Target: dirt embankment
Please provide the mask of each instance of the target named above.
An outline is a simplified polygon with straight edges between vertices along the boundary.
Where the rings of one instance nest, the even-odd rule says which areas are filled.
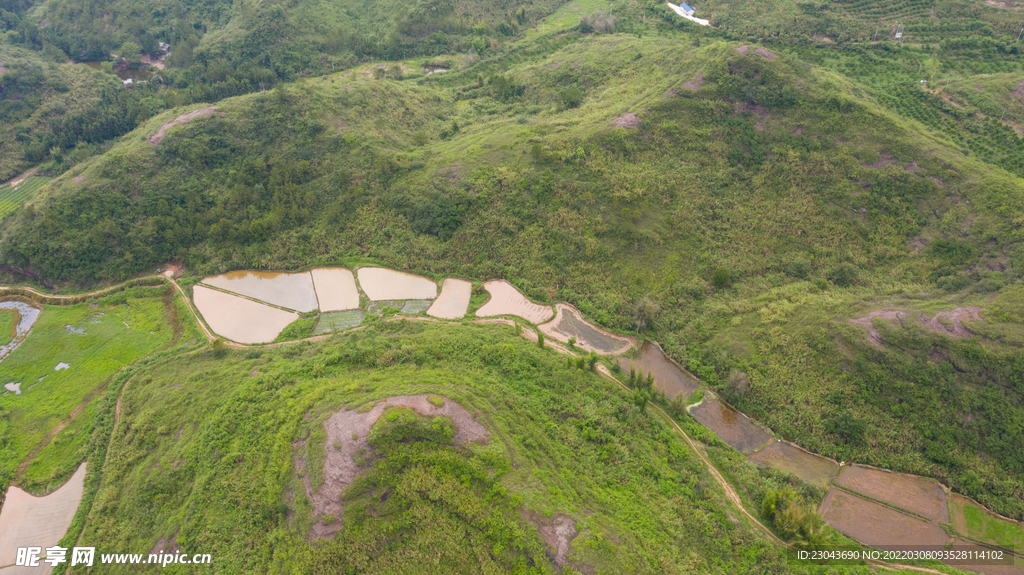
[[[850,324],[861,325],[867,329],[869,340],[878,347],[882,347],[884,342],[881,338],[880,333],[874,326],[872,321],[875,317],[890,321],[895,320],[899,321],[901,327],[905,327],[903,321],[908,315],[904,312],[892,309],[888,311],[874,311],[860,318],[850,320]]]
[[[306,491],[314,505],[314,514],[318,521],[312,528],[313,539],[327,538],[342,528],[340,518],[343,510],[342,493],[372,462],[374,452],[367,441],[370,430],[388,406],[408,408],[424,415],[450,417],[456,429],[455,443],[469,443],[486,442],[491,433],[460,405],[440,396],[441,406],[431,402],[428,395],[390,397],[375,403],[372,408],[361,412],[355,409],[338,411],[324,422],[327,434],[325,445],[326,457],[324,463],[324,484],[314,491],[307,473],[303,473]],[[296,471],[305,471],[305,460],[296,458]],[[329,516],[339,520],[324,523],[324,518]]]
[[[198,117],[212,115],[220,106],[212,106],[181,115],[171,122],[164,124],[149,140],[149,144],[154,146],[160,143],[166,136],[167,130],[175,126],[188,123],[193,119]]]
[[[983,321],[980,315],[981,307],[974,306],[958,307],[950,311],[936,313],[930,320],[923,311],[919,317],[920,323],[929,330],[944,335],[960,338],[966,338],[974,335],[963,325],[963,321]],[[873,318],[880,318],[891,321],[895,320],[899,321],[901,327],[906,327],[904,320],[909,317],[908,313],[900,310],[881,310],[871,312],[863,317],[850,320],[850,324],[861,325],[867,329],[869,341],[880,347],[884,344],[879,332],[872,323]]]

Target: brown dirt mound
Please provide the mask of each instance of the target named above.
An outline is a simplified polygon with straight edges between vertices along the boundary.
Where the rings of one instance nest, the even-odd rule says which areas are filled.
[[[211,106],[182,115],[171,122],[163,125],[149,140],[149,144],[154,146],[158,144],[165,138],[167,130],[180,124],[185,124],[197,117],[205,116],[213,114],[220,106]]]
[[[767,60],[772,60],[778,56],[776,54],[765,49],[760,47],[755,49],[755,53],[763,57]]]
[[[699,89],[703,82],[702,72],[698,72],[696,76],[692,80],[688,81],[683,84],[683,88],[690,90],[695,90]]]
[[[618,117],[612,124],[613,127],[628,128],[634,128],[638,127],[640,120],[639,116],[630,112]]]
[[[940,522],[949,522],[949,513],[945,492],[937,482],[914,476],[887,472],[875,469],[853,465],[845,467],[836,480],[836,484],[875,499],[883,501]]]
[[[942,312],[936,313],[934,317],[929,320],[923,312],[920,317],[920,321],[931,330],[944,335],[948,335],[959,338],[964,338],[971,337],[973,334],[964,327],[962,321],[981,321],[982,319],[978,313],[983,309],[977,306],[970,306],[966,307],[960,307],[948,312]]]
[[[744,55],[748,52],[750,47],[748,45],[744,45],[737,48],[736,51],[739,54]]]
[[[80,185],[84,182],[84,176],[80,175],[73,178],[72,180],[75,184]]]
[[[934,522],[926,522],[877,503],[855,496],[834,488],[829,491],[818,510],[827,524],[847,535],[869,546],[902,545],[944,545],[948,538],[939,524]]]
[[[563,513],[553,517],[548,517],[525,510],[521,510],[523,517],[536,525],[540,534],[544,539],[549,548],[548,557],[560,568],[566,563],[570,544],[577,533],[576,524],[574,520]]]
[[[898,320],[902,328],[903,324],[903,319],[907,317],[906,312],[895,310],[888,311],[874,311],[860,318],[850,320],[850,324],[860,325],[864,326],[868,331],[869,340],[877,346],[882,347],[883,343],[879,332],[873,325],[872,320],[877,317],[886,320]]]
[[[798,136],[802,135],[803,131],[803,126],[798,126],[792,133],[792,135],[797,136]]]
[[[372,449],[367,442],[367,437],[373,425],[388,406],[410,408],[423,415],[451,417],[457,430],[454,438],[457,443],[487,442],[489,431],[473,419],[472,415],[458,404],[442,397],[444,403],[438,407],[428,401],[428,395],[412,396],[395,396],[375,403],[371,409],[360,414],[356,409],[339,411],[325,421],[327,436],[325,444],[324,483],[314,492],[307,472],[304,478],[306,490],[314,505],[314,514],[319,520],[329,515],[339,518],[344,507],[341,501],[342,493],[364,469],[357,464],[356,459],[362,459],[366,462],[372,461]],[[342,528],[340,520],[327,525],[320,521],[311,528],[314,539],[326,538]],[[296,469],[301,472],[305,467],[305,460],[296,457]]]

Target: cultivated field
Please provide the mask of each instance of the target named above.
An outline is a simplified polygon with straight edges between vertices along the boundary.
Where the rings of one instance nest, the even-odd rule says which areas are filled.
[[[81,464],[67,483],[54,492],[44,497],[36,497],[16,487],[11,487],[7,493],[0,511],[0,567],[15,565],[17,548],[33,546],[47,548],[57,544],[69,527],[83,494],[86,465]],[[32,572],[42,572],[41,568]]]
[[[784,441],[775,441],[768,444],[762,449],[749,455],[747,459],[756,464],[771,467],[786,472],[795,474],[809,484],[824,488],[828,486],[830,480],[839,467],[837,463],[826,458],[807,452]]]
[[[949,537],[936,522],[927,522],[874,502],[854,496],[841,490],[833,488],[829,491],[818,510],[827,524],[858,541],[870,546],[895,545],[944,545]]]
[[[359,295],[354,276],[350,270],[343,268],[317,268],[310,271],[320,312],[352,310],[360,307]]]
[[[535,324],[539,324],[552,317],[553,311],[551,307],[532,303],[509,282],[502,280],[494,280],[485,282],[484,287],[491,295],[490,300],[475,312],[478,317],[487,317],[503,315],[512,315],[520,317]]]
[[[667,357],[659,346],[646,340],[641,346],[639,359],[632,359],[622,356],[618,359],[620,367],[627,372],[632,369],[642,370],[645,374],[649,373],[653,374],[656,387],[663,392],[671,399],[681,394],[684,398],[699,388],[700,382],[681,370]]]
[[[559,303],[555,305],[556,314],[553,320],[538,327],[542,333],[551,338],[565,343],[572,337],[576,338],[576,346],[588,352],[592,351],[604,355],[617,355],[627,352],[634,343],[631,339],[614,335],[591,324],[583,319],[579,311],[566,304]]]
[[[746,416],[723,403],[712,394],[708,393],[699,404],[688,409],[693,418],[715,433],[720,439],[741,453],[750,453],[774,438],[772,434],[764,428],[749,420]]]
[[[198,310],[214,332],[236,342],[250,344],[272,342],[284,328],[299,318],[298,314],[286,311],[223,292],[197,285],[193,289],[193,299]]]
[[[472,283],[461,279],[447,278],[442,285],[441,293],[427,311],[429,316],[445,319],[458,319],[464,317],[468,309],[471,297]]]
[[[317,296],[311,274],[307,272],[292,274],[243,270],[211,277],[202,280],[205,284],[256,299],[271,304],[300,312],[308,312],[318,309]]]
[[[42,186],[51,180],[52,178],[33,176],[27,178],[13,188],[10,184],[0,187],[0,218],[2,218],[19,207],[27,200]]]
[[[370,300],[394,300],[433,299],[437,297],[437,284],[427,278],[394,270],[379,268],[361,268],[356,271],[360,287]]]
[[[883,501],[940,522],[950,521],[945,492],[940,484],[932,480],[896,473],[891,473],[855,465],[845,467],[836,480],[837,485],[847,488],[875,499]]]

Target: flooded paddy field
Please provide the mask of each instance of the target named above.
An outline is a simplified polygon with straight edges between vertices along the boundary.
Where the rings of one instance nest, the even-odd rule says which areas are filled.
[[[723,441],[738,451],[745,454],[750,453],[774,438],[772,434],[764,428],[751,421],[743,414],[723,403],[709,392],[700,403],[688,409],[693,418],[715,433]]]
[[[427,311],[427,315],[443,319],[460,319],[466,315],[470,301],[472,286],[471,282],[459,279],[449,278],[444,280],[440,294]]]
[[[344,268],[317,268],[310,271],[315,290],[315,294],[321,311],[326,312],[358,309],[360,305],[359,295],[353,272]]]
[[[14,486],[10,487],[0,512],[0,565],[15,565],[18,548],[32,546],[46,548],[56,545],[64,535],[71,523],[84,491],[84,478],[86,474],[86,464],[81,464],[68,482],[52,493],[43,497],[36,497]],[[43,569],[32,569],[33,573],[42,573]],[[41,561],[40,566],[50,567]]]
[[[810,453],[783,441],[774,441],[758,451],[749,455],[747,459],[755,464],[769,467],[796,475],[809,484],[823,488],[827,487],[832,477],[839,468],[837,463],[826,458]]]
[[[896,473],[891,473],[856,465],[846,466],[836,480],[836,484],[878,500],[883,501],[940,522],[949,522],[949,515],[945,492],[937,481]]]
[[[559,303],[555,305],[556,315],[552,321],[540,326],[539,329],[548,337],[567,344],[572,337],[576,338],[576,345],[585,351],[597,353],[603,355],[615,355],[625,353],[633,344],[632,340],[609,333],[585,321],[579,311],[566,304]]]
[[[41,311],[40,309],[18,301],[4,301],[0,303],[0,310],[12,310],[6,313],[13,313],[15,322],[13,331],[10,335],[10,341],[4,345],[0,347],[0,362],[23,342],[38,318]]]
[[[245,271],[236,271],[204,279],[202,283],[272,304],[301,312],[309,312],[319,308],[311,274],[307,272],[293,274],[273,272]]]
[[[841,532],[869,546],[902,545],[930,545],[943,546],[947,541],[947,534],[938,523],[925,521],[874,502],[849,494],[839,489],[831,488],[818,509],[826,523]]]
[[[550,306],[535,304],[530,301],[511,284],[503,279],[485,282],[484,287],[491,295],[490,300],[477,310],[476,315],[480,317],[487,317],[503,315],[514,315],[536,324],[542,323],[552,316],[553,310]]]
[[[236,342],[249,344],[271,342],[286,327],[300,317],[297,313],[289,312],[226,293],[198,285],[193,288],[193,296],[196,307],[213,331],[220,335]]]
[[[398,300],[433,299],[437,297],[437,286],[435,282],[425,277],[393,270],[381,268],[361,268],[356,271],[360,287],[370,300]]]
[[[353,310],[322,313],[313,331],[316,335],[347,329],[361,324],[365,316],[363,310]]]
[[[645,374],[652,373],[654,378],[656,387],[664,392],[670,399],[681,394],[685,397],[697,390],[701,383],[679,368],[672,360],[668,358],[659,346],[650,342],[644,342],[640,349],[640,359],[632,359],[625,357],[619,357],[619,366],[628,373],[631,368],[642,370]]]

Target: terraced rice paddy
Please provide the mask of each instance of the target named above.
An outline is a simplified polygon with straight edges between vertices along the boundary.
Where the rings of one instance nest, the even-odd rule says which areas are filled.
[[[833,475],[839,468],[837,463],[826,458],[810,453],[783,441],[774,441],[758,451],[748,456],[748,460],[756,464],[766,466],[796,475],[809,484],[823,488],[827,487]]]
[[[247,344],[271,342],[287,326],[298,319],[299,315],[199,285],[193,287],[193,297],[197,309],[215,333],[233,341]]]
[[[939,522],[948,522],[949,515],[945,492],[939,483],[928,479],[852,465],[845,467],[836,480],[836,484],[843,487],[899,507]]]
[[[326,312],[321,314],[315,327],[312,332],[317,335],[343,330],[361,324],[366,314],[361,310],[347,310],[349,311]]]
[[[553,315],[553,309],[549,306],[535,304],[530,301],[511,284],[503,279],[485,282],[484,287],[491,295],[490,300],[475,312],[478,317],[489,317],[503,315],[512,315],[520,317],[535,324],[541,324]]]
[[[33,196],[36,191],[52,178],[35,176],[27,178],[15,187],[11,188],[10,184],[0,187],[0,218],[1,218],[14,211],[26,201]]]
[[[726,405],[709,392],[700,403],[689,408],[689,412],[696,420],[715,433],[721,440],[741,453],[750,453],[773,439],[773,435],[766,429],[749,420],[745,415]]]
[[[308,312],[318,309],[318,301],[311,274],[307,272],[293,274],[273,272],[245,271],[237,271],[203,279],[204,284],[253,298],[274,305],[301,312]]]
[[[385,300],[406,300],[427,299],[434,300],[437,296],[437,284],[430,279],[420,276],[383,268],[360,268],[357,272],[359,285],[363,291],[372,301]]]
[[[948,498],[950,520],[957,532],[973,540],[992,545],[1012,547],[1019,550],[1024,548],[1024,525],[1001,517],[989,511],[980,505],[958,494],[951,493]]]
[[[360,306],[359,295],[354,276],[350,270],[343,268],[318,268],[310,271],[316,295],[319,305],[319,309],[323,312],[327,312],[358,309]]]
[[[86,465],[82,463],[67,483],[54,492],[44,497],[35,497],[17,487],[10,488],[0,510],[0,567],[15,565],[18,548],[32,546],[46,548],[56,545],[64,535],[70,525],[83,494]],[[44,573],[44,568],[30,570],[34,573]]]
[[[440,294],[427,311],[427,315],[444,319],[458,319],[464,317],[467,312],[471,297],[472,286],[471,282],[459,279],[449,278],[444,280]]]
[[[387,308],[395,309],[399,310],[402,314],[413,315],[420,314],[427,310],[430,305],[432,300],[380,300],[370,302],[367,307],[367,313],[379,315]]]
[[[572,338],[576,338],[576,346],[588,352],[593,352],[603,355],[621,354],[627,352],[633,343],[632,340],[609,333],[585,321],[579,311],[566,304],[559,303],[555,305],[556,315],[554,320],[538,327],[542,333],[553,339],[566,343]]]
[[[681,394],[685,397],[698,389],[699,382],[679,368],[672,360],[668,358],[657,344],[645,341],[642,345],[640,351],[641,359],[632,359],[625,357],[619,357],[619,364],[622,369],[627,372],[631,369],[642,370],[645,374],[649,373],[653,374],[656,387],[667,395],[670,399]]]
[[[938,523],[925,521],[882,505],[833,488],[829,490],[819,509],[822,516],[826,523],[843,533],[867,545],[877,547],[899,545],[930,545],[943,546],[947,540],[947,535]]]

